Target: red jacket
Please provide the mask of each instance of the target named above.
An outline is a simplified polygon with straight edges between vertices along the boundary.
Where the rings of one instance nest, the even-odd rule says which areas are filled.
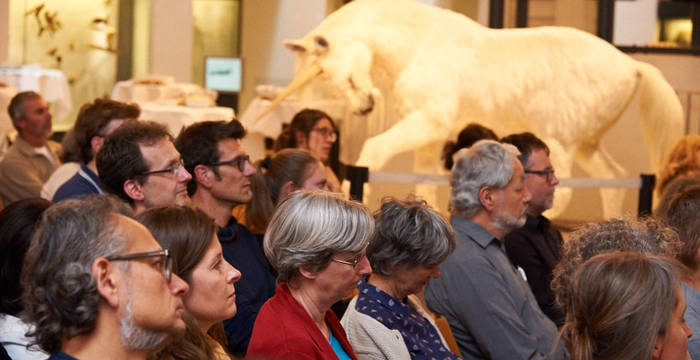
[[[263,305],[256,319],[247,353],[247,359],[287,359],[291,360],[322,359],[336,360],[338,359],[329,342],[302,306],[294,299],[289,291],[287,284],[283,283],[277,286],[275,295]],[[325,315],[325,321],[330,330],[346,352],[353,360],[357,359],[349,343],[345,332],[336,316],[332,311],[328,310]]]

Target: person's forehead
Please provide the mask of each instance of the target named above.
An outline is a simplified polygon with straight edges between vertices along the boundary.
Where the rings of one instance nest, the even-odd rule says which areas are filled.
[[[30,108],[42,107],[46,107],[47,106],[43,98],[39,97],[32,97],[25,100],[24,100],[23,104],[22,104],[25,109]]]
[[[166,166],[171,163],[176,161],[180,158],[180,154],[169,139],[163,138],[150,145],[139,145],[143,157],[146,163],[149,167],[158,166]]]
[[[551,162],[548,154],[545,149],[536,148],[532,150],[529,157],[527,162],[528,168],[536,168],[536,170],[541,170],[551,166]]]
[[[220,159],[231,160],[228,158],[233,158],[237,156],[246,153],[241,146],[240,140],[231,138],[221,139],[217,144],[217,148],[219,152]]]
[[[103,130],[105,136],[110,134],[115,130],[122,125],[127,122],[136,121],[136,119],[134,118],[115,118],[110,120],[103,126],[101,130]]]
[[[314,126],[314,128],[322,128],[333,129],[333,126],[331,122],[326,118],[320,118],[322,119],[318,120]]]
[[[125,241],[125,246],[124,253],[133,253],[155,251],[162,249],[158,242],[153,237],[149,230],[144,226],[136,221],[123,215],[117,214],[113,214],[116,220],[115,231],[124,237]]]

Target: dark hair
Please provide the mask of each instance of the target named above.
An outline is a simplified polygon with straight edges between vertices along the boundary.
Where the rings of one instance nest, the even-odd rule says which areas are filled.
[[[23,308],[21,301],[22,288],[20,282],[20,277],[24,256],[29,247],[31,238],[43,213],[52,203],[46,199],[34,198],[17,201],[4,208],[0,213],[0,260],[0,282],[2,289],[0,293],[0,313],[16,316]]]
[[[172,137],[163,125],[153,122],[134,121],[121,126],[106,138],[103,146],[97,155],[96,163],[100,180],[107,192],[114,194],[133,205],[133,200],[125,192],[123,186],[127,180],[134,179],[140,183],[144,180],[140,175],[148,171],[148,166],[139,146],[151,146],[162,139],[172,141]]]
[[[274,146],[274,150],[277,151],[287,148],[295,148],[299,147],[296,136],[297,132],[301,132],[308,138],[309,134],[315,125],[322,119],[328,119],[335,130],[336,128],[335,124],[330,116],[324,112],[319,110],[306,108],[295,114],[290,125],[286,127],[277,139]]]
[[[454,154],[461,149],[470,147],[479,140],[487,139],[492,140],[498,140],[498,138],[494,132],[490,129],[481,125],[474,123],[469,123],[464,129],[460,131],[456,142],[450,141],[446,142],[444,146],[441,158],[444,162],[444,166],[446,170],[451,170],[454,164],[453,159]]]
[[[522,132],[524,133],[511,134],[501,139],[501,142],[511,144],[517,147],[520,152],[519,159],[524,168],[527,164],[531,153],[535,150],[540,149],[545,151],[548,156],[550,151],[547,145],[533,134],[529,132]]]
[[[220,160],[220,154],[218,148],[218,144],[221,140],[228,139],[241,139],[246,135],[246,131],[238,120],[234,119],[230,121],[211,121],[199,122],[182,129],[175,141],[175,146],[182,156],[186,170],[194,176],[194,168],[198,165],[205,165],[214,163]],[[187,184],[188,195],[192,196],[196,192],[198,184],[195,178]],[[214,166],[213,171],[218,180],[219,175],[218,168]]]
[[[138,105],[124,103],[104,98],[96,98],[93,103],[87,103],[82,106],[80,110],[75,124],[73,130],[76,144],[79,150],[81,161],[88,164],[95,156],[91,143],[92,138],[96,136],[105,137],[104,129],[114,119],[138,118],[140,114],[140,109]]]
[[[22,118],[25,116],[24,111],[24,102],[30,99],[41,98],[41,95],[33,91],[24,91],[16,94],[11,100],[8,106],[7,110],[10,117],[14,125],[16,119]]]
[[[46,352],[52,353],[61,349],[62,340],[89,333],[95,329],[101,297],[97,290],[97,282],[92,273],[92,265],[95,259],[116,254],[125,248],[127,240],[117,228],[120,215],[130,216],[131,209],[123,202],[112,196],[102,195],[95,195],[80,199],[68,199],[46,209],[37,228],[25,257],[21,277],[24,309],[22,316],[25,322],[35,325],[27,335]]]
[[[162,247],[169,250],[173,261],[172,268],[173,272],[191,285],[191,279],[192,271],[204,256],[216,233],[216,226],[213,219],[201,210],[184,206],[168,206],[164,207],[149,209],[137,216],[137,220],[147,228]],[[152,358],[162,358],[167,354],[173,359],[215,359],[213,348],[197,324],[196,320],[187,312],[183,315],[186,325],[186,331],[184,337],[157,352],[158,356]],[[225,337],[216,339],[225,348]],[[211,333],[216,333],[215,327],[222,327],[220,323],[213,327]]]
[[[668,225],[675,229],[678,233],[682,244],[678,257],[680,261],[691,269],[696,270],[700,266],[696,259],[698,250],[700,246],[700,212],[700,186],[696,185],[674,195],[666,211],[663,215]]]
[[[374,273],[391,276],[393,267],[404,265],[410,268],[423,265],[427,266],[440,264],[454,249],[456,245],[454,231],[444,217],[435,211],[423,200],[410,199],[402,201],[390,197],[384,199],[380,209],[374,214],[375,228],[366,252]]]
[[[262,165],[262,161],[256,162],[257,173],[250,177],[252,194],[255,194],[252,199],[247,205],[246,212],[246,224],[253,233],[264,233],[278,203],[280,194],[284,184],[290,181],[299,189],[310,175],[311,165],[316,164],[322,167],[324,166],[318,158],[309,151],[300,149],[284,149],[271,157],[265,169]]]

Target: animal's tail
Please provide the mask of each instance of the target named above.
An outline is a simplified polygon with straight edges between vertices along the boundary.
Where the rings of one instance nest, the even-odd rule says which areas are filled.
[[[652,168],[657,174],[671,148],[685,133],[685,121],[683,109],[679,99],[675,91],[665,79],[659,70],[653,66],[642,62],[638,62],[638,70],[640,75],[639,94],[639,107],[642,127],[649,146]]]

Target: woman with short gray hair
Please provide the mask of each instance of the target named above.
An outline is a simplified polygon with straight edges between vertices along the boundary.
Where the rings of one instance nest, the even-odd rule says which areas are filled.
[[[364,253],[374,226],[371,216],[365,205],[343,199],[339,194],[317,191],[313,192],[295,192],[281,203],[270,220],[263,244],[266,256],[278,273],[278,285],[275,295],[264,304],[256,319],[247,353],[251,358],[318,359],[356,359],[354,352],[339,321],[329,307],[336,302],[348,296],[356,287],[361,278],[372,271]]]
[[[404,202],[389,197],[383,203],[380,210],[375,213],[375,230],[367,250],[367,256],[372,266],[373,271],[368,280],[362,280],[358,286],[360,293],[350,303],[342,320],[352,346],[359,358],[386,359],[422,359],[426,358],[457,359],[457,355],[450,352],[431,318],[422,308],[414,296],[408,295],[420,294],[429,280],[440,275],[439,265],[456,247],[454,230],[443,217],[428,206],[425,201],[410,199]]]

